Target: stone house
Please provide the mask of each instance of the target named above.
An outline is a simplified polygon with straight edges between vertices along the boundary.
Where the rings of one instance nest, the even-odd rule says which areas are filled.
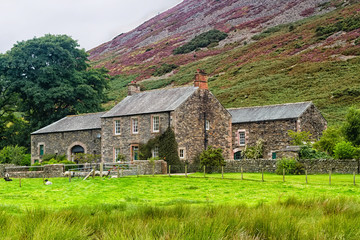
[[[111,162],[116,160],[118,154],[122,154],[133,160],[138,160],[139,156],[139,145],[146,143],[151,139],[162,133],[169,127],[173,129],[178,146],[180,160],[185,161],[192,162],[197,154],[201,152],[208,146],[212,146],[223,149],[224,156],[228,158],[232,156],[231,129],[231,116],[228,112],[208,89],[207,82],[207,77],[199,70],[194,81],[194,86],[181,87],[140,92],[140,86],[135,83],[129,84],[129,89],[128,96],[113,108],[102,116],[102,160],[105,162]],[[152,151],[154,157],[158,157],[158,147],[155,147]]]
[[[92,113],[65,117],[43,128],[36,131],[31,134],[31,160],[32,164],[42,160],[42,157],[46,154],[57,154],[61,155],[65,154],[69,160],[73,160],[73,154],[80,153],[101,154],[101,116],[105,113],[101,112],[99,113]]]
[[[108,112],[66,117],[33,133],[31,139],[32,162],[40,160],[43,155],[47,153],[67,154],[69,160],[77,152],[101,154],[102,162],[114,162],[119,154],[125,155],[128,160],[139,160],[139,145],[144,144],[156,136],[162,134],[169,126],[173,129],[178,146],[179,156],[182,161],[192,162],[197,154],[203,151],[207,146],[211,146],[223,149],[224,158],[232,158],[231,129],[231,115],[208,89],[207,76],[199,70],[195,77],[194,86],[181,87],[140,92],[140,86],[133,81],[128,87],[128,96]],[[151,151],[154,157],[158,156],[158,145]]]
[[[319,138],[327,125],[326,121],[319,111],[311,102],[295,103],[258,107],[254,107],[231,109],[225,109],[212,93],[208,90],[207,77],[202,71],[198,70],[193,86],[179,87],[140,92],[140,87],[135,81],[128,85],[128,96],[107,112],[68,116],[31,134],[31,148],[32,162],[41,161],[43,154],[65,154],[69,160],[73,160],[73,155],[77,153],[100,154],[102,162],[115,162],[120,153],[130,160],[139,160],[139,146],[161,134],[169,127],[173,129],[178,146],[178,152],[180,159],[191,163],[197,154],[201,152],[209,146],[223,149],[224,159],[239,159],[246,146],[254,146],[259,139],[264,139],[264,147],[263,158],[275,158],[292,151],[287,148],[291,143],[287,131],[310,131],[314,140]],[[154,157],[158,156],[158,145],[151,151]]]
[[[327,122],[326,120],[312,102],[301,102],[299,103],[294,103],[256,107],[251,107],[232,109],[228,109],[232,116],[232,141],[233,145],[234,159],[237,160],[242,158],[242,151],[248,146],[254,146],[259,139],[264,140],[263,158],[268,159],[277,159],[277,152],[283,152],[290,145],[291,139],[288,135],[288,130],[297,131],[309,131],[312,135],[313,140],[317,140],[321,135],[323,130],[325,130],[327,126]]]

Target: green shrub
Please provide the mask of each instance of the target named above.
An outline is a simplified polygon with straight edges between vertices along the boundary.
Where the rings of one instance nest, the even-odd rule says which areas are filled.
[[[41,169],[37,168],[37,167],[42,165],[39,163],[35,163],[32,165],[31,166],[29,169],[29,171],[37,171]]]
[[[152,75],[155,76],[161,76],[165,74],[170,72],[175,69],[179,67],[178,66],[174,64],[169,64],[166,63],[162,64],[159,68],[158,67]]]
[[[175,134],[171,127],[168,127],[166,131],[159,137],[159,156],[166,161],[168,165],[179,166],[183,165],[182,164],[179,157],[178,152],[178,145],[175,138]],[[174,169],[175,171],[175,168],[171,168]]]
[[[26,149],[25,147],[21,147],[17,145],[15,146],[7,146],[3,148],[0,152],[0,164],[6,164],[6,163],[10,164],[21,165],[23,164],[30,165],[28,161],[29,156],[30,155],[26,154]]]
[[[218,30],[211,30],[209,31],[201,34],[192,39],[191,41],[173,50],[173,54],[183,54],[191,52],[199,48],[207,47],[211,44],[213,46],[216,42],[216,44],[227,37],[228,35],[225,33]]]
[[[294,159],[290,159],[284,158],[276,162],[277,167],[276,170],[276,174],[281,175],[283,174],[283,169],[285,169],[285,174],[288,175],[297,175],[304,174],[305,172],[305,168],[303,164],[301,163],[300,163]]]
[[[302,131],[304,132],[297,132],[290,130],[288,130],[288,134],[291,139],[292,137],[291,144],[296,145],[309,145],[311,141],[310,138],[312,134],[308,131],[309,132]]]
[[[325,39],[332,34],[341,31],[345,31],[347,32],[360,28],[360,17],[358,16],[352,16],[338,21],[337,22],[327,26],[320,26],[316,28],[316,34],[319,38],[320,40]]]
[[[209,146],[208,149],[203,151],[200,155],[200,163],[202,167],[205,166],[205,169],[207,173],[211,173],[217,169],[222,166],[225,166],[225,162],[224,158],[222,154],[223,150],[220,148],[217,149],[212,147],[213,146]]]
[[[313,144],[313,147],[318,150],[321,151],[325,152],[330,155],[333,156],[334,152],[334,147],[335,149],[336,144],[344,140],[341,130],[339,127],[329,127],[323,132],[321,137],[320,140],[319,140]]]
[[[353,107],[350,107],[346,115],[346,120],[343,126],[343,132],[346,140],[350,142],[355,146],[360,146],[360,109],[357,109]]]
[[[248,159],[258,159],[263,157],[264,140],[263,139],[259,139],[256,143],[256,145],[251,147],[246,146],[245,150],[243,151],[243,155]]]
[[[299,157],[301,159],[330,159],[331,157],[324,152],[318,151],[317,151],[310,146],[305,145],[300,148]]]
[[[346,141],[342,141],[342,142],[337,143],[334,149],[334,157],[337,159],[352,159],[357,157],[359,156],[355,156],[358,154],[358,150],[353,146],[351,142]]]

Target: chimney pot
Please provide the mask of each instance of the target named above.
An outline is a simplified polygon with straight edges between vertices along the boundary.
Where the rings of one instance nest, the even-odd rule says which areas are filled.
[[[136,83],[138,82],[134,81],[131,81],[130,85],[129,83],[128,86],[128,96],[131,96],[137,93],[140,93],[140,85]]]

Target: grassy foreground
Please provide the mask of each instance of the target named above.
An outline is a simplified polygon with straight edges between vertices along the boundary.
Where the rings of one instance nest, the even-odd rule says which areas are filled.
[[[66,179],[50,179],[54,184],[50,186],[42,185],[42,179],[22,179],[22,188],[16,178],[13,182],[0,182],[0,239],[357,239],[360,234],[360,187],[352,184],[352,175],[333,175],[331,187],[328,181],[329,175],[309,175],[309,183],[305,185],[304,176],[286,176],[286,182],[282,183],[282,176],[271,174],[264,174],[265,182],[261,182],[261,174],[253,174],[245,173],[243,181],[239,180],[221,179],[221,174],[207,175],[212,178],[202,178],[203,174],[194,174],[191,178],[158,176],[154,177],[130,177],[118,179],[90,179],[86,181],[75,178],[70,182]],[[226,174],[225,178],[240,179],[240,174]]]

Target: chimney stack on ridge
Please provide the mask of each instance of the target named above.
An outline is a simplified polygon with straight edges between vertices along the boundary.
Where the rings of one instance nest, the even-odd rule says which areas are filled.
[[[135,95],[133,94],[140,93],[140,85],[136,83],[138,82],[135,81],[131,81],[130,85],[129,83],[128,86],[128,96]]]
[[[195,76],[194,87],[199,87],[200,89],[204,89],[208,90],[208,77],[204,71],[199,69],[197,69],[197,72]]]

